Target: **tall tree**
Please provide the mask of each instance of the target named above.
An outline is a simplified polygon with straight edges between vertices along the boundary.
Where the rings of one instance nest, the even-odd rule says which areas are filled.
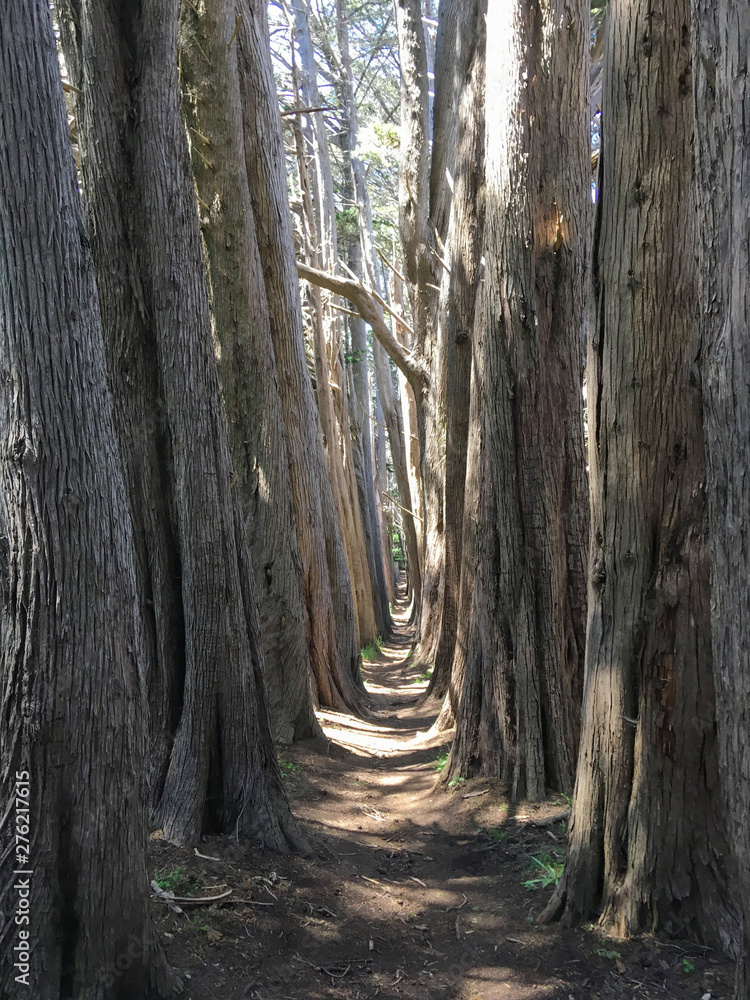
[[[747,743],[750,715],[750,575],[747,568],[750,549],[750,481],[747,473],[750,418],[750,267],[748,263],[748,213],[750,194],[750,141],[746,126],[746,110],[750,96],[747,80],[747,40],[750,35],[750,4],[717,0],[694,0],[693,69],[695,88],[698,205],[700,261],[700,320],[704,425],[708,465],[707,485],[711,567],[711,617],[720,771],[728,804],[731,840],[735,861],[735,894],[744,921],[735,991],[736,1000],[750,998],[750,748]]]
[[[666,0],[656,12],[649,4],[610,0],[607,13],[602,111],[602,146],[593,258],[594,312],[589,328],[588,373],[592,518],[583,725],[565,872],[545,915],[573,923],[600,913],[600,924],[621,936],[665,928],[728,946],[735,933],[724,860],[727,845],[716,758],[704,456],[697,334],[697,279],[694,244],[690,15],[688,0]]]
[[[4,6],[0,63],[0,361],[4,375],[0,400],[2,547],[0,777],[4,807],[0,827],[0,991],[3,996],[92,1000],[168,993],[167,968],[151,922],[146,874],[146,721],[131,523],[107,378],[95,276],[80,200],[47,0],[13,0]]]
[[[123,7],[114,0],[67,0],[59,5],[66,58],[78,91],[78,131],[82,157],[83,191],[91,226],[109,374],[136,533],[138,584],[142,614],[147,621],[144,669],[149,687],[154,757],[154,816],[170,840],[194,843],[206,827],[251,836],[280,851],[303,843],[290,814],[273,748],[263,681],[263,661],[251,558],[239,496],[232,488],[232,469],[217,374],[193,180],[180,101],[177,67],[178,0]]]
[[[478,543],[480,588],[474,594],[475,619],[465,676],[474,693],[459,708],[459,738],[454,747],[450,774],[491,773],[506,779],[515,797],[542,798],[548,786],[571,792],[574,778],[584,644],[586,500],[581,389],[581,334],[584,323],[584,278],[589,226],[589,151],[587,103],[588,3],[555,2],[544,8],[525,0],[509,5],[490,0],[488,15],[487,119],[485,256],[487,269],[482,473],[490,479],[481,488]]]
[[[199,8],[183,4],[180,16],[180,60],[182,93],[207,261],[212,316],[218,345],[217,358],[235,476],[251,544],[272,725],[276,741],[286,742],[311,735],[317,728],[310,698],[311,670],[301,592],[300,561],[279,387],[264,283],[244,155],[242,106],[236,44],[232,44],[237,18],[236,3],[229,0]]]
[[[265,7],[261,0],[240,0],[237,36],[243,101],[245,158],[255,218],[280,388],[302,569],[303,604],[308,626],[308,643],[320,702],[337,708],[358,710],[364,704],[354,610],[346,555],[338,526],[323,450],[321,430],[306,364],[301,309],[286,185],[284,149],[278,112]]]

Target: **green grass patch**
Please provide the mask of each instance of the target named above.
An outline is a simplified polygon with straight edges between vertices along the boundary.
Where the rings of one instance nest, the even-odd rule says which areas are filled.
[[[527,889],[532,890],[557,885],[562,875],[564,867],[564,861],[561,855],[556,852],[547,851],[530,858],[530,867],[537,872],[536,877],[526,880],[523,884]]]
[[[381,654],[381,640],[379,636],[378,639],[373,643],[362,648],[361,653],[362,659],[368,661],[374,660]]]
[[[595,954],[606,959],[614,961],[615,960],[621,959],[621,955],[618,951],[601,948],[595,950]]]

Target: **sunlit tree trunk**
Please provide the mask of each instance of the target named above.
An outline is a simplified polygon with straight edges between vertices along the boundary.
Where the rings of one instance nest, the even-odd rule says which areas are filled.
[[[727,946],[737,931],[728,901],[726,820],[717,770],[712,659],[705,461],[700,387],[693,187],[693,128],[689,0],[667,0],[656,13],[648,4],[614,0],[608,5],[602,111],[602,154],[593,259],[594,313],[589,329],[588,367],[591,485],[591,531],[585,683],[580,750],[565,872],[545,915],[573,923],[600,914],[601,925],[622,936],[663,929]]]
[[[584,644],[586,496],[582,417],[580,340],[584,317],[584,276],[589,226],[587,88],[588,4],[555,3],[544,9],[524,0],[511,5],[490,0],[488,11],[487,119],[485,257],[487,270],[482,474],[490,479],[480,489],[478,539],[479,583],[474,602],[478,639],[465,673],[477,696],[461,705],[458,725],[468,727],[454,749],[453,774],[496,774],[506,780],[514,797],[543,798],[548,787],[573,791]]]

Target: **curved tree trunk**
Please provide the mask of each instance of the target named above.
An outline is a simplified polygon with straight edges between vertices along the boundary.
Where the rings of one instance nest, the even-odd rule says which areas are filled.
[[[627,935],[664,929],[726,946],[736,931],[727,900],[729,888],[722,858],[728,849],[716,761],[704,453],[700,385],[695,361],[699,353],[693,219],[693,119],[690,80],[689,0],[667,0],[657,18],[645,5],[613,0],[607,11],[602,147],[593,268],[596,315],[590,327],[588,381],[591,476],[591,545],[583,727],[565,873],[545,914],[571,924],[601,912],[600,923],[616,934]]]
[[[484,487],[479,530],[480,559],[490,561],[480,570],[482,598],[474,604],[488,622],[480,635],[484,665],[497,706],[483,704],[480,712],[465,698],[460,712],[474,716],[476,733],[486,712],[496,711],[494,746],[470,737],[457,745],[453,767],[460,774],[497,772],[510,780],[513,797],[543,798],[548,786],[571,792],[575,767],[584,640],[586,511],[579,340],[584,314],[584,271],[588,226],[587,37],[588,7],[582,0],[573,9],[561,0],[543,11],[529,0],[510,5],[490,0],[488,17],[487,140],[485,253],[487,264],[487,326],[485,340],[485,436],[483,472],[492,479]]]
[[[212,313],[218,346],[217,359],[237,489],[241,498],[253,559],[272,726],[276,742],[287,743],[319,732],[310,697],[311,672],[301,594],[301,572],[282,413],[267,303],[244,159],[241,100],[236,45],[230,45],[236,23],[236,4],[231,0],[200,9],[183,5],[180,20],[180,60],[182,93],[207,260]]]
[[[155,816],[168,838],[181,843],[196,842],[205,828],[252,836],[278,851],[303,844],[290,813],[274,754],[264,688],[260,631],[248,541],[238,496],[231,489],[232,471],[213,348],[195,196],[176,74],[178,3],[149,0],[126,10],[108,0],[71,0],[60,7],[66,57],[79,91],[79,131],[85,196],[91,227],[118,434],[125,455],[131,506],[137,514],[152,505],[162,516],[135,525],[144,535],[140,549],[169,551],[169,564],[178,569],[180,612],[154,628],[157,635],[170,625],[168,639],[181,656],[162,662],[152,645],[145,667],[151,690],[151,727],[162,750],[155,795]],[[138,470],[153,460],[150,428],[137,419],[137,408],[147,405],[151,414],[158,405],[163,419],[158,487],[152,481],[146,493]],[[160,618],[162,605],[177,600],[173,580],[166,583],[141,562],[138,585],[152,616]],[[150,396],[143,398],[144,385],[134,386],[130,361],[146,372]],[[170,692],[171,702],[165,705],[163,690]]]
[[[750,998],[750,747],[747,742],[750,713],[750,579],[747,562],[750,551],[750,481],[748,477],[748,428],[750,424],[750,269],[747,256],[750,147],[745,110],[750,99],[747,80],[747,40],[750,35],[750,6],[725,0],[694,0],[693,72],[695,76],[696,138],[701,261],[701,347],[703,374],[704,427],[707,452],[712,599],[711,610],[720,771],[729,808],[729,825],[735,862],[735,894],[744,922],[735,989],[735,1000]]]
[[[54,39],[47,0],[13,0],[4,6],[0,54],[0,189],[0,365],[4,374],[0,401],[2,550],[0,772],[4,808],[0,828],[2,943],[0,947],[0,992],[5,997],[33,996],[39,1000],[108,1000],[113,997],[167,995],[167,969],[151,920],[146,863],[146,705],[142,677],[132,529],[107,377],[97,290],[71,149]]]
[[[272,69],[265,6],[260,0],[239,0],[242,16],[237,33],[244,116],[245,156],[262,262],[283,411],[302,570],[302,593],[308,631],[308,641],[319,702],[343,710],[360,710],[363,703],[354,608],[345,549],[339,532],[324,458],[320,425],[306,364],[297,274],[287,196],[284,152]]]

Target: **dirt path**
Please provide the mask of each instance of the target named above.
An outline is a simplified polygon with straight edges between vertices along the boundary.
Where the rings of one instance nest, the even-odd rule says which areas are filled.
[[[561,860],[566,837],[563,822],[535,825],[561,812],[567,803],[556,797],[541,805],[519,804],[510,809],[497,780],[477,779],[448,788],[438,785],[436,767],[447,745],[426,739],[436,708],[417,705],[416,699],[426,686],[408,660],[409,636],[403,625],[396,641],[364,669],[373,700],[373,718],[360,720],[334,713],[320,713],[326,739],[304,742],[282,751],[281,758],[293,810],[309,837],[313,853],[307,858],[265,855],[224,838],[206,838],[198,854],[152,839],[151,869],[162,883],[173,883],[176,895],[203,896],[232,889],[231,895],[214,906],[186,906],[182,914],[170,913],[159,900],[160,928],[170,960],[183,975],[189,1000],[272,1000],[438,998],[471,1000],[585,1000],[600,998],[728,998],[731,969],[717,956],[688,942],[612,942],[591,929],[538,928],[533,921],[552,891],[539,885]]]

